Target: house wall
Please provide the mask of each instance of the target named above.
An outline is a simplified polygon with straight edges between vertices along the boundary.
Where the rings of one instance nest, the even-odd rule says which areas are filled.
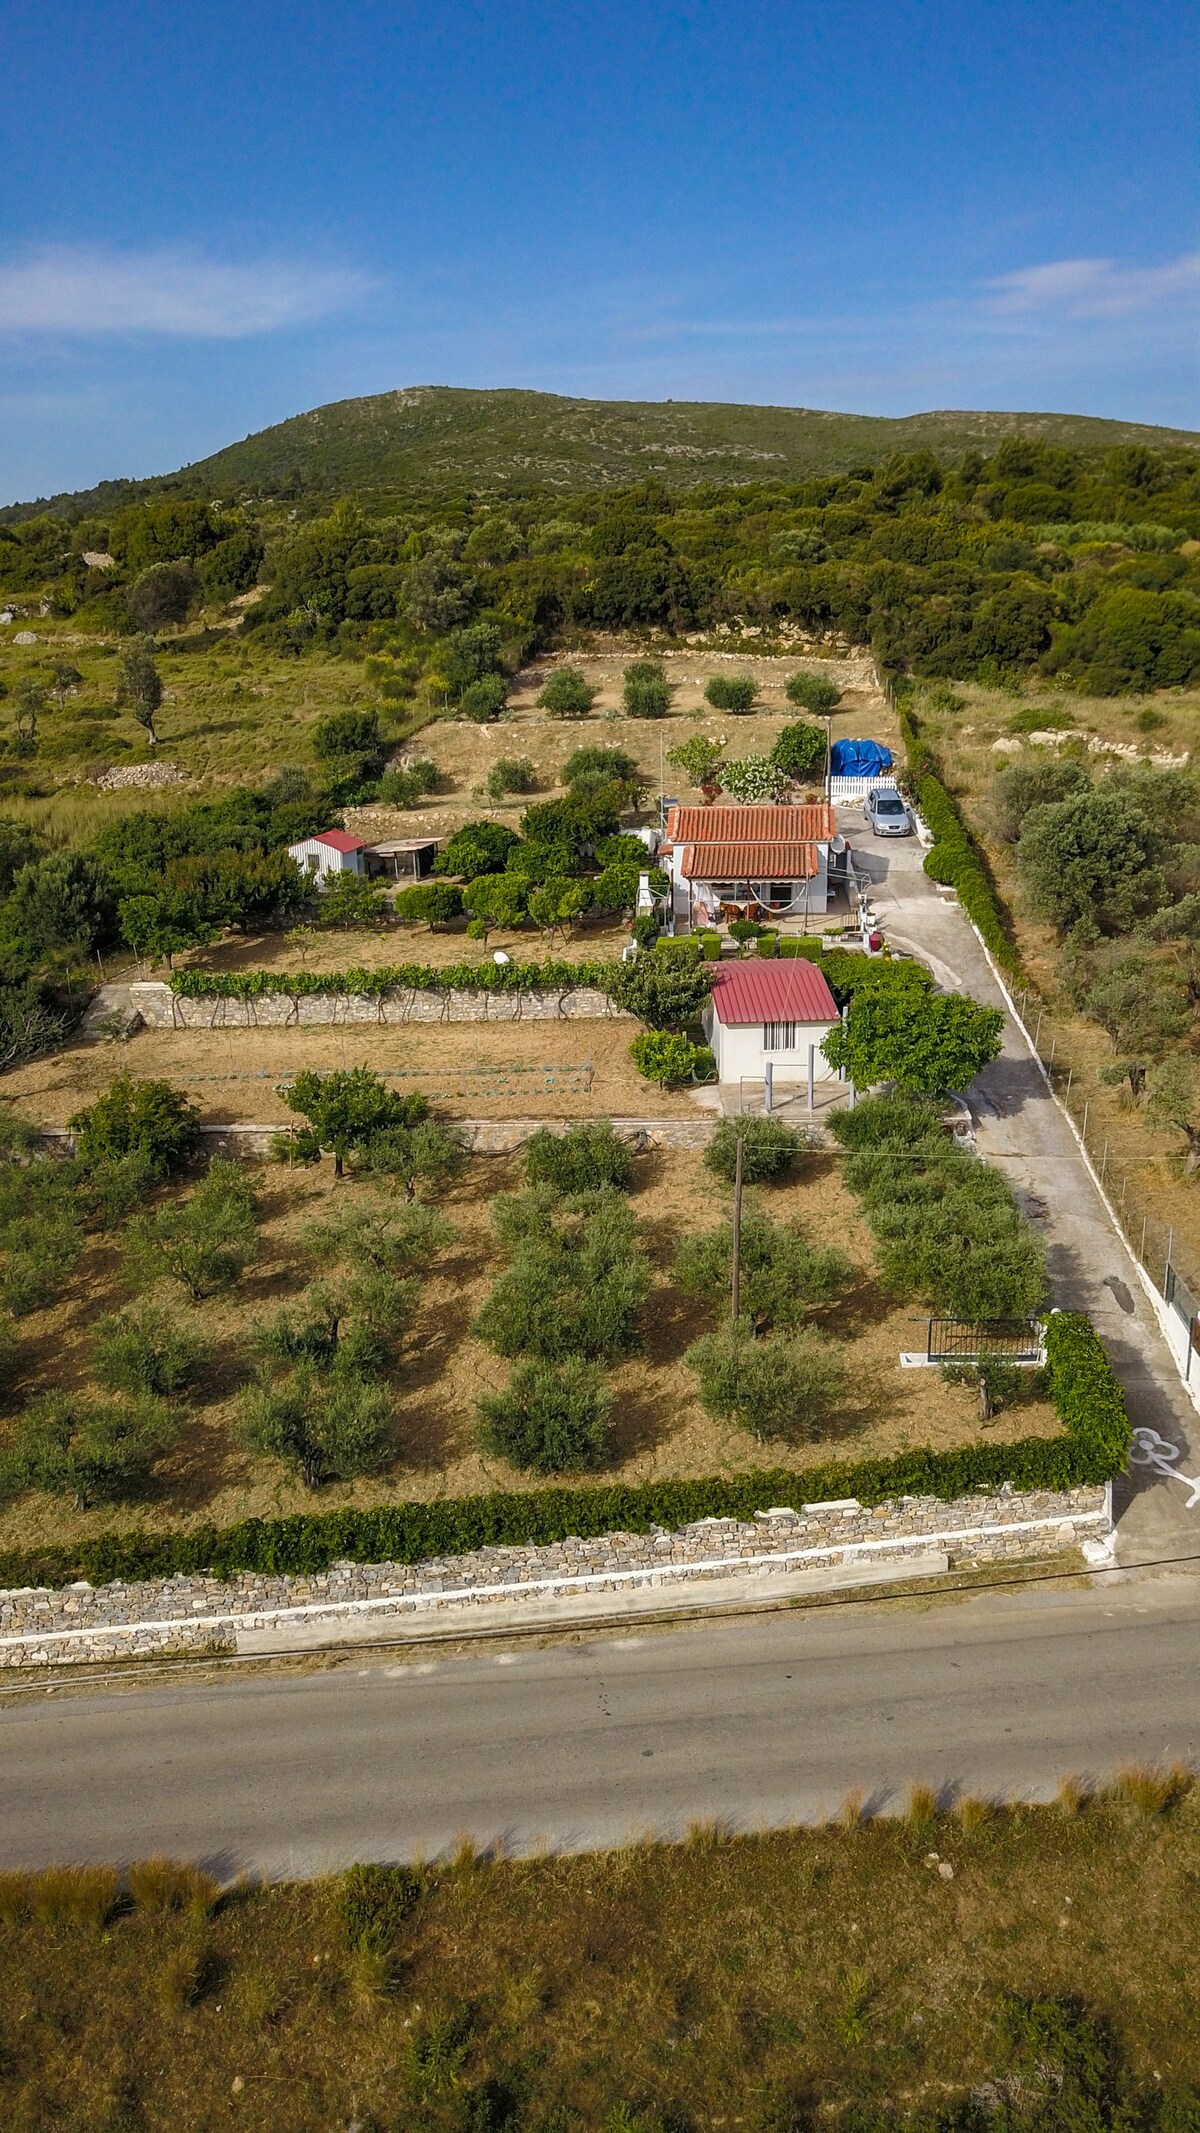
[[[773,1049],[767,1053],[763,1046],[763,1027],[762,1023],[725,1025],[709,1009],[708,1024],[720,1082],[735,1082],[741,1079],[763,1079],[764,1062],[769,1059],[779,1073],[796,1077],[807,1076],[809,1045],[816,1047],[814,1066],[816,1079],[824,1081],[838,1078],[820,1050],[821,1041],[835,1024],[827,1022],[797,1025],[795,1047],[789,1050]]]
[[[308,839],[288,848],[289,854],[301,868],[316,875],[319,881],[326,875],[347,871],[357,874],[362,872],[362,852],[344,854],[331,847],[321,844],[315,839]]]
[[[677,855],[673,854],[669,862],[669,872],[672,885],[671,908],[676,919],[689,923],[699,923],[699,909],[701,902],[711,909],[719,907],[715,884],[683,880],[677,873]],[[790,916],[805,912],[824,915],[828,902],[828,859],[826,846],[818,845],[818,873],[809,880],[793,881],[790,885]],[[738,884],[738,900],[743,900],[749,892],[759,897],[766,907],[769,903],[771,880]]]

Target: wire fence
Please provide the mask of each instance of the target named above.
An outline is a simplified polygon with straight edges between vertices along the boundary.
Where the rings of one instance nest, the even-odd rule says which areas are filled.
[[[1110,1103],[1099,1104],[1094,1075],[1059,1056],[1064,1033],[1053,1014],[1032,990],[1016,990],[1012,996],[1035,1052],[1055,1092],[1070,1117],[1090,1159],[1129,1248],[1179,1322],[1179,1337],[1198,1358],[1195,1368],[1200,1375],[1200,1255],[1150,1203],[1146,1189],[1148,1178],[1172,1179],[1174,1165],[1170,1155],[1150,1155],[1123,1145],[1114,1125]]]

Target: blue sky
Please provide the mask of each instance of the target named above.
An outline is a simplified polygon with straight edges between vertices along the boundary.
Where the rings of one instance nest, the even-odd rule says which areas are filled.
[[[406,384],[514,385],[595,397],[747,400],[891,414],[936,407],[1053,408],[1200,428],[1197,364],[1196,14],[1190,0],[819,0],[694,0],[439,0],[435,3],[117,0],[115,7],[9,0],[3,11],[4,178],[0,191],[0,500],[172,468],[307,406]]]

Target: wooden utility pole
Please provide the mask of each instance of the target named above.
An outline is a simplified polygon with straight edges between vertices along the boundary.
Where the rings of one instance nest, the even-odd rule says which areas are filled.
[[[731,1272],[731,1317],[735,1328],[740,1314],[740,1264],[744,1136],[738,1135],[736,1149],[732,1229]]]

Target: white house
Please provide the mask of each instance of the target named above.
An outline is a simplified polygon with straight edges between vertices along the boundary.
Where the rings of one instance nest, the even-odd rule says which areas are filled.
[[[804,957],[786,960],[754,958],[715,969],[712,992],[704,1013],[705,1034],[715,1056],[719,1082],[732,1084],[744,1079],[763,1081],[767,1062],[780,1077],[808,1078],[810,1046],[814,1050],[813,1071],[815,1080],[837,1079],[819,1047],[840,1017],[828,984],[819,967]]]
[[[837,834],[833,807],[824,803],[673,805],[668,811],[657,862],[671,878],[671,911],[676,924],[693,927],[741,916],[782,918],[807,913],[825,914],[828,901],[831,845]]]
[[[302,870],[316,877],[319,887],[327,876],[343,873],[363,874],[364,870],[363,860],[364,844],[362,840],[340,830],[328,830],[288,846],[288,853]]]

